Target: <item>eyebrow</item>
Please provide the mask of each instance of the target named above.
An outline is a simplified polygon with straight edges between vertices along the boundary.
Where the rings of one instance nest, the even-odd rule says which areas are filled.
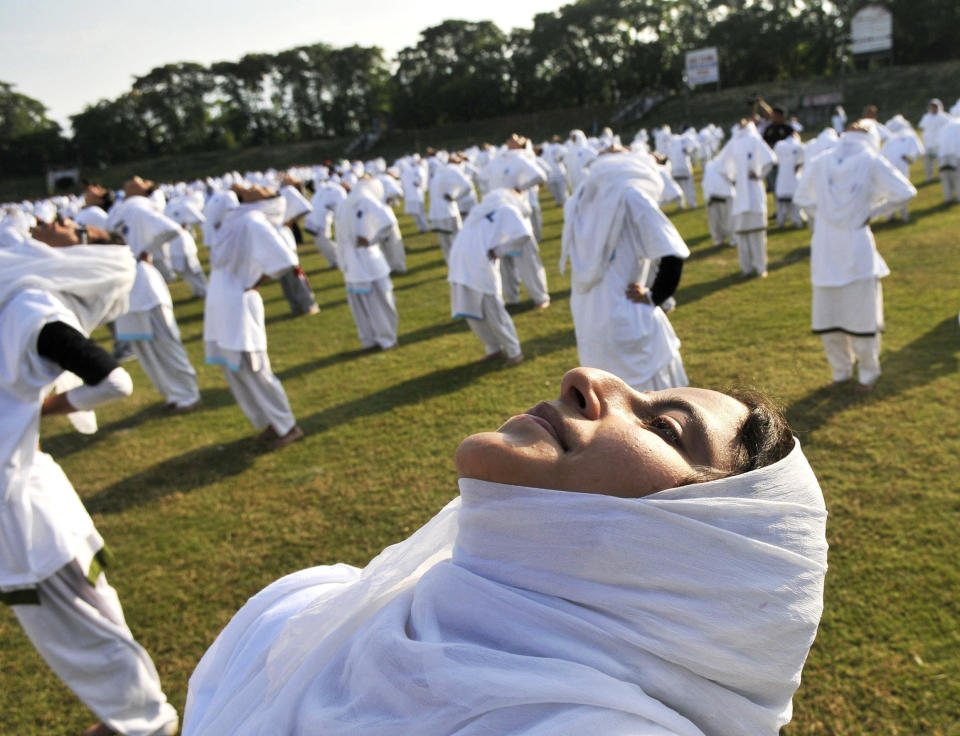
[[[655,401],[652,405],[653,411],[662,412],[668,410],[679,410],[691,416],[693,420],[691,442],[681,442],[688,456],[697,464],[712,465],[714,461],[713,453],[707,440],[705,427],[707,423],[705,416],[699,407],[680,397],[671,397]],[[706,455],[704,463],[693,457],[693,451],[698,449]]]

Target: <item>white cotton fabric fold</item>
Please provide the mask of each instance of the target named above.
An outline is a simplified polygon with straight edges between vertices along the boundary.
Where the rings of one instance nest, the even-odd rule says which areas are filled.
[[[388,735],[597,733],[606,736],[648,734],[773,736],[791,716],[791,700],[820,619],[826,562],[825,509],[818,483],[797,444],[787,458],[769,467],[727,479],[673,489],[635,500],[461,479],[461,495],[409,539],[386,550],[362,570],[342,565],[312,568],[281,579],[250,600],[224,630],[191,676],[183,734],[345,734]]]
[[[565,203],[560,270],[562,274],[567,260],[571,262],[573,287],[580,292],[587,292],[603,278],[629,218],[633,216],[626,205],[627,193],[633,191],[651,201],[651,212],[659,212],[658,201],[663,189],[663,182],[654,163],[643,154],[608,154],[598,158],[592,165],[590,174]],[[690,255],[681,240],[682,249],[678,252],[678,244],[657,242],[649,244],[647,258],[657,258],[667,255]],[[658,242],[658,229],[650,228],[650,237]]]

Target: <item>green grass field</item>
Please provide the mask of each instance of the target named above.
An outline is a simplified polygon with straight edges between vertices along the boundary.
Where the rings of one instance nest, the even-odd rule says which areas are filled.
[[[154,657],[170,701],[182,711],[189,674],[214,637],[249,596],[282,575],[310,565],[342,561],[361,566],[385,546],[406,537],[456,494],[453,454],[459,441],[472,432],[490,429],[540,400],[557,396],[561,375],[578,363],[568,302],[569,280],[557,274],[562,212],[544,198],[545,240],[542,249],[554,305],[541,313],[525,301],[513,313],[527,360],[513,369],[477,362],[484,349],[464,324],[449,320],[449,296],[443,261],[433,234],[417,235],[410,218],[401,218],[410,272],[394,279],[400,318],[400,348],[386,353],[361,353],[339,272],[326,271],[312,244],[301,247],[301,258],[322,310],[318,315],[293,319],[276,283],[264,288],[271,359],[307,438],[277,453],[264,453],[247,441],[253,430],[235,403],[218,368],[203,365],[202,302],[193,300],[182,281],[171,286],[185,345],[198,372],[205,406],[193,415],[170,416],[135,361],[127,364],[137,386],[133,397],[100,411],[101,432],[89,438],[72,432],[64,417],[43,422],[42,445],[62,465],[118,559],[110,574],[134,633]],[[821,481],[828,505],[830,558],[823,623],[803,674],[788,734],[960,734],[960,586],[958,529],[960,460],[960,347],[958,270],[960,207],[943,208],[938,184],[922,185],[909,222],[875,226],[878,245],[893,273],[884,283],[887,325],[881,362],[884,372],[874,392],[861,396],[848,387],[834,388],[819,339],[809,331],[808,231],[770,231],[770,278],[742,281],[733,248],[711,246],[704,209],[671,214],[691,249],[671,319],[683,343],[682,355],[692,384],[723,389],[732,384],[758,385],[781,399]],[[43,664],[6,608],[0,612],[0,733],[22,736],[77,733],[95,719]]]

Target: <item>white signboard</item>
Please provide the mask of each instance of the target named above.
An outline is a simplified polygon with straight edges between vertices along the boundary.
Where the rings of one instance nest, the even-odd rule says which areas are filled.
[[[693,51],[686,52],[685,57],[686,76],[688,85],[692,87],[701,84],[714,83],[719,81],[719,59],[716,47],[710,47]]]
[[[876,5],[868,5],[857,12],[851,20],[851,41],[853,54],[860,54],[892,50],[892,14],[886,8]]]

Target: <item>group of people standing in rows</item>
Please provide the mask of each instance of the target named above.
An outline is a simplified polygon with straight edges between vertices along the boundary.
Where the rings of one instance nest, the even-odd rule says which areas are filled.
[[[805,145],[778,107],[735,123],[729,141],[716,125],[675,134],[666,126],[655,131],[652,144],[643,130],[626,147],[610,129],[591,139],[578,129],[537,146],[515,134],[502,145],[403,156],[388,167],[383,159],[224,176],[162,185],[133,176],[119,193],[91,184],[81,196],[5,205],[0,226],[0,407],[4,418],[0,570],[0,591],[45,659],[102,721],[87,734],[172,735],[178,726],[149,656],[132,638],[115,593],[101,571],[107,557],[102,539],[58,465],[37,447],[41,415],[68,414],[77,427],[90,432],[94,407],[131,394],[133,381],[120,364],[129,349],[173,413],[189,412],[201,404],[195,372],[183,347],[167,283],[180,276],[205,303],[203,336],[207,363],[220,365],[233,395],[264,443],[279,448],[303,438],[282,385],[270,367],[260,283],[277,278],[294,315],[316,315],[318,308],[296,252],[306,230],[321,254],[341,272],[362,347],[387,351],[397,346],[398,318],[391,276],[406,272],[404,247],[394,207],[402,206],[421,232],[434,231],[449,274],[452,318],[464,318],[485,348],[483,360],[523,361],[521,342],[506,306],[519,302],[521,283],[539,310],[551,305],[539,244],[544,234],[538,187],[545,185],[564,214],[560,271],[571,265],[571,306],[580,364],[608,370],[638,392],[687,386],[677,337],[668,319],[689,250],[662,207],[697,208],[694,168],[703,169],[702,192],[714,245],[736,245],[743,275],[767,276],[766,233],[768,224],[766,180],[774,189],[777,226],[811,224],[812,327],[821,337],[836,384],[850,381],[858,364],[857,386],[868,391],[877,380],[883,315],[880,280],[889,273],[868,224],[877,217],[907,217],[906,203],[917,193],[905,174],[918,157],[938,163],[946,201],[958,199],[960,119],[934,100],[921,123],[923,142],[900,114],[881,125],[873,108],[838,134],[831,126]],[[112,355],[88,337],[99,324],[109,324],[117,344]],[[200,264],[195,236],[198,227],[209,253],[209,281]]]

